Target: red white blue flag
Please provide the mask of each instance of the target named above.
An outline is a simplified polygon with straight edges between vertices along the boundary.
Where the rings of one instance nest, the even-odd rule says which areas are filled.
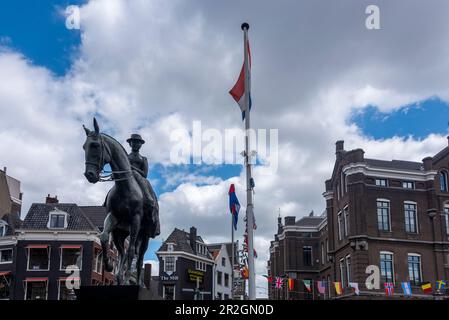
[[[240,208],[240,204],[237,197],[235,193],[235,188],[234,184],[232,184],[230,185],[229,194],[229,205],[230,211],[233,216],[233,225],[235,230],[237,230],[238,216],[238,215]]]
[[[251,110],[251,104],[250,86],[251,56],[250,52],[249,41],[247,42],[248,62],[248,70],[245,70],[245,64],[243,64],[242,68],[237,81],[234,86],[229,92],[234,99],[240,107],[242,114],[242,120],[246,119],[245,118],[245,102],[246,98],[245,91],[246,93],[245,82],[245,76],[248,71],[248,82],[249,89],[248,87],[249,101],[249,110]]]
[[[394,284],[391,282],[386,282],[388,283],[384,283],[385,292],[387,296],[393,296],[394,292]]]

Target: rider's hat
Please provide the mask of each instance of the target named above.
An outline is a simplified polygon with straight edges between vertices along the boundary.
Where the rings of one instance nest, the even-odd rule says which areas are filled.
[[[128,144],[129,143],[132,141],[140,141],[143,145],[145,142],[139,134],[132,134],[130,138],[128,139],[127,140]]]

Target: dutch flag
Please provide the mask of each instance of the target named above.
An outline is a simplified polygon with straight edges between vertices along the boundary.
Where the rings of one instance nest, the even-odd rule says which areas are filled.
[[[251,56],[250,52],[249,41],[247,41],[248,62],[249,66],[247,71],[245,71],[245,66],[244,62],[237,81],[234,86],[229,92],[234,99],[240,107],[242,114],[242,120],[246,119],[245,118],[245,97],[246,99],[245,90],[245,72],[248,72],[248,83],[249,105],[249,110],[251,110],[251,102],[250,87],[251,71],[250,73],[251,67]]]

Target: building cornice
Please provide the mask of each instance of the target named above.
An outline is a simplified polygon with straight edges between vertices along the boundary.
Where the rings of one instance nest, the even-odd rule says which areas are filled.
[[[213,264],[216,262],[212,259],[209,259],[205,257],[192,254],[187,252],[181,251],[157,251],[156,254],[157,256],[161,255],[162,256],[174,256],[179,257],[177,256],[183,257],[196,261],[200,260],[211,264]]]
[[[389,178],[410,180],[419,181],[425,181],[434,180],[438,172],[434,170],[424,171],[401,170],[397,169],[382,168],[369,166],[368,164],[361,162],[357,163],[352,163],[344,166],[342,170],[344,174],[348,176],[354,174],[362,173],[366,176],[370,176],[384,178]]]
[[[333,191],[327,191],[322,194],[326,201],[327,200],[332,200],[334,198],[334,194]]]

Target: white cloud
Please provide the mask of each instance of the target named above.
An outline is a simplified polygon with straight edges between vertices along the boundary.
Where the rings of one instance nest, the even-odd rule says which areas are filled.
[[[419,1],[380,1],[382,31],[369,31],[364,28],[364,3],[311,1],[274,3],[270,1],[225,2],[183,1],[148,1],[96,0],[83,6],[81,12],[82,42],[71,69],[64,77],[55,77],[49,70],[32,64],[26,57],[7,49],[0,51],[0,152],[3,165],[8,166],[8,172],[21,180],[24,193],[24,211],[32,202],[42,201],[47,193],[57,194],[62,201],[84,204],[101,204],[110,184],[91,185],[83,178],[84,156],[81,147],[85,139],[81,124],[90,125],[93,114],[98,116],[102,130],[112,134],[123,143],[132,131],[140,132],[147,141],[142,150],[152,163],[169,164],[170,134],[175,128],[190,132],[192,120],[201,120],[204,128],[234,128],[240,124],[238,108],[227,92],[234,82],[242,63],[240,23],[247,18],[251,24],[250,37],[253,58],[252,95],[254,104],[252,115],[254,128],[279,128],[279,171],[270,175],[264,167],[255,168],[255,210],[258,227],[256,236],[258,284],[264,286],[265,263],[269,241],[276,230],[276,218],[281,207],[281,214],[301,216],[313,210],[319,215],[325,207],[321,194],[324,189],[324,180],[330,176],[334,159],[334,141],[344,138],[347,149],[362,147],[370,158],[419,160],[440,150],[447,144],[444,136],[434,134],[420,140],[404,136],[377,141],[365,136],[355,125],[346,123],[350,114],[371,104],[386,112],[434,96],[449,100],[449,50],[447,13],[449,4],[436,1],[423,7]],[[196,225],[201,235],[211,242],[226,239],[230,228],[227,194],[229,184],[235,182],[244,217],[244,175],[225,180],[198,171],[184,174],[174,173],[158,183],[171,186],[179,184],[173,191],[160,195],[162,237],[166,237],[173,227],[187,228]]]

